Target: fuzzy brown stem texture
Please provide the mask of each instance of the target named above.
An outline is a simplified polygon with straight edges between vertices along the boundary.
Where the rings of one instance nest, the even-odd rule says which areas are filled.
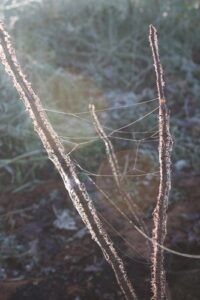
[[[79,213],[83,221],[89,230],[93,239],[98,243],[106,259],[110,264],[114,270],[117,281],[126,299],[130,300],[138,298],[128,278],[123,262],[116,251],[110,238],[104,228],[99,218],[96,210],[87,192],[84,184],[80,182],[74,164],[69,155],[66,155],[63,146],[48,120],[43,108],[40,100],[33,90],[30,83],[28,82],[19,65],[13,47],[11,46],[10,39],[1,22],[0,24],[0,58],[4,66],[7,73],[11,76],[14,85],[24,103],[27,111],[32,120],[35,130],[39,136],[48,154],[49,158],[54,164],[61,176],[74,205]]]
[[[152,264],[151,281],[153,295],[151,300],[166,300],[167,298],[166,279],[164,265],[164,259],[163,248],[159,247],[159,245],[163,246],[166,234],[167,214],[168,201],[171,184],[170,168],[171,162],[170,155],[172,144],[172,140],[169,128],[169,114],[164,93],[164,87],[163,72],[159,56],[159,52],[157,36],[157,32],[154,26],[150,25],[149,32],[149,38],[154,64],[156,75],[157,90],[159,99],[159,154],[160,174],[159,195],[158,193],[157,203],[153,215],[153,231],[152,235],[153,243]]]

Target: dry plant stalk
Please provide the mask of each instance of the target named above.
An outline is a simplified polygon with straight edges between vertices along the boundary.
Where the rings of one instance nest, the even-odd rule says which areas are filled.
[[[119,285],[127,300],[137,299],[136,294],[129,280],[122,261],[115,249],[111,240],[104,228],[99,218],[96,210],[87,192],[84,184],[80,182],[74,164],[69,155],[66,155],[63,146],[48,120],[39,98],[34,92],[30,84],[25,77],[17,61],[14,49],[12,47],[8,33],[6,32],[2,23],[0,23],[0,58],[4,66],[7,73],[11,76],[14,85],[24,103],[27,111],[32,120],[35,130],[39,136],[48,154],[48,156],[55,166],[60,174],[67,190],[75,206],[83,221],[89,230],[92,237],[100,247],[106,259],[112,267]]]
[[[172,146],[172,140],[169,129],[169,114],[164,93],[164,87],[163,72],[162,67],[160,62],[158,45],[157,34],[156,28],[150,25],[149,32],[149,38],[154,64],[156,75],[157,89],[159,100],[159,152],[160,174],[160,179],[159,192],[156,206],[153,215],[153,220],[154,224],[152,236],[153,243],[151,283],[153,295],[152,300],[162,300],[167,299],[166,284],[166,279],[164,267],[164,258],[163,249],[159,245],[163,246],[166,234],[167,212],[169,193],[171,187],[170,164],[171,166],[170,153]]]
[[[142,219],[142,213],[139,208],[134,202],[130,195],[124,188],[124,186],[122,178],[120,175],[120,169],[118,160],[115,154],[115,152],[112,143],[104,131],[96,114],[94,104],[90,104],[89,107],[90,112],[92,117],[95,128],[97,133],[104,143],[108,159],[114,179],[119,193],[122,198],[126,203],[132,214],[134,218],[134,222],[148,235],[149,235],[148,229]],[[151,244],[148,239],[146,239],[147,245],[149,249],[149,254],[151,251]],[[140,216],[139,218],[137,214],[139,212]]]

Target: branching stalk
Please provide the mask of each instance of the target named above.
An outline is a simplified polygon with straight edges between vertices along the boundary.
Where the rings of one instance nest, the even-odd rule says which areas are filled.
[[[48,120],[43,108],[40,100],[33,90],[30,84],[25,77],[17,61],[14,49],[11,45],[9,36],[5,30],[2,23],[0,23],[0,58],[4,66],[7,73],[11,76],[14,85],[24,103],[27,111],[32,120],[35,130],[39,136],[48,154],[48,156],[55,166],[60,174],[67,190],[73,202],[83,221],[89,230],[93,239],[98,243],[106,259],[112,267],[119,285],[127,300],[137,299],[136,294],[128,278],[123,262],[116,251],[110,238],[103,227],[102,223],[99,218],[96,210],[87,192],[84,184],[80,182],[74,164],[69,155],[66,155],[63,146]]]
[[[89,108],[93,121],[95,128],[97,133],[104,143],[108,159],[111,169],[116,185],[118,189],[119,194],[126,203],[133,216],[135,223],[139,225],[148,236],[148,229],[147,229],[145,224],[142,219],[142,213],[139,208],[133,200],[130,195],[124,188],[124,184],[121,176],[120,175],[120,169],[118,160],[115,154],[115,152],[112,143],[109,139],[104,130],[96,114],[95,110],[95,106],[92,104],[90,104]],[[149,249],[149,254],[151,251],[151,243],[147,240],[146,240],[148,245],[147,245]],[[138,211],[140,214],[140,216],[138,216]]]
[[[157,34],[156,28],[150,25],[149,32],[149,38],[154,64],[156,75],[157,89],[159,100],[159,152],[160,174],[160,179],[159,192],[156,206],[153,215],[153,242],[152,265],[152,272],[151,274],[152,278],[151,285],[152,283],[153,300],[163,300],[167,299],[166,286],[166,279],[164,267],[164,260],[163,249],[157,245],[163,246],[166,234],[167,212],[169,193],[171,186],[170,166],[171,162],[170,157],[170,153],[172,146],[172,140],[169,129],[169,114],[164,93],[164,87],[163,72],[162,67],[160,62],[158,45]]]

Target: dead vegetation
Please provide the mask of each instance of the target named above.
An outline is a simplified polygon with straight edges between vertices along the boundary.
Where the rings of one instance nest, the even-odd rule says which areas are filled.
[[[102,244],[106,247],[111,245],[110,251],[107,247],[105,255],[108,258],[107,254],[110,253],[109,257],[114,255],[118,262],[117,266],[111,257],[111,263],[117,273],[118,281],[123,291],[128,299],[136,298],[136,294],[131,287],[126,275],[122,269],[123,269],[122,263],[118,256],[112,247],[113,245],[109,239],[101,240],[101,232],[102,228],[100,222],[104,223],[100,215],[94,210],[94,219],[90,222],[89,220],[93,215],[90,213],[91,207],[94,209],[92,202],[89,199],[85,187],[80,183],[77,171],[69,157],[66,158],[61,144],[59,144],[59,139],[56,135],[47,121],[42,107],[38,106],[38,99],[23,77],[13,59],[12,54],[9,58],[11,48],[3,44],[6,55],[6,59],[10,61],[6,68],[10,74],[14,71],[14,77],[15,83],[21,96],[24,99],[29,111],[31,107],[30,115],[34,115],[33,108],[35,108],[40,118],[39,123],[35,117],[34,117],[35,127],[44,141],[44,145],[49,152],[49,156],[53,161],[61,172],[67,188],[86,224],[92,233],[97,231],[97,236],[100,232],[100,237],[94,237],[98,244]],[[163,244],[166,232],[166,214],[169,190],[170,188],[170,160],[169,155],[171,144],[171,140],[168,125],[168,112],[165,103],[165,98],[162,89],[163,82],[161,68],[158,59],[155,31],[151,26],[152,41],[152,48],[154,56],[154,62],[156,66],[158,91],[160,103],[159,104],[159,110],[160,123],[159,134],[160,144],[159,148],[160,152],[160,177],[161,181],[157,207],[154,216],[154,234],[151,242],[153,242],[153,252],[152,285],[154,294],[152,299],[167,299],[167,294],[166,289],[163,260]],[[137,212],[135,216],[136,224],[140,224],[144,231],[145,227],[142,224],[142,218],[140,213],[141,220],[137,216],[138,212],[138,208],[134,207],[135,211],[130,206],[128,193],[119,188],[123,185],[121,178],[118,163],[113,149],[108,137],[104,133],[98,125],[97,131],[99,135],[105,143],[107,150],[108,159],[111,165],[112,174],[119,189],[119,194],[127,201],[127,205],[133,212]],[[28,104],[28,98],[32,98],[32,101],[36,103],[35,107]],[[6,41],[5,34],[1,40]],[[85,206],[84,201],[90,201]],[[5,57],[2,53],[2,58],[5,59]],[[71,180],[74,175],[75,179]],[[87,214],[90,215],[88,220]],[[103,229],[104,236],[106,234]],[[95,124],[98,124],[97,119]],[[81,197],[81,202],[78,201]],[[93,116],[95,120],[94,111]]]

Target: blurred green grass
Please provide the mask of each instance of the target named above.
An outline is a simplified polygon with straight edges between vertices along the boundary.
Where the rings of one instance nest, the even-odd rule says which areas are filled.
[[[19,5],[13,8],[8,6],[2,7],[2,14],[9,30],[20,61],[35,90],[39,95],[45,108],[68,112],[83,112],[88,109],[88,104],[93,101],[99,109],[109,107],[109,102],[106,95],[109,91],[113,91],[117,94],[133,92],[139,101],[150,100],[156,96],[155,80],[148,40],[148,26],[152,23],[156,26],[159,32],[159,40],[162,63],[165,71],[167,96],[172,116],[172,128],[175,142],[173,154],[174,163],[180,159],[187,160],[192,168],[196,169],[199,163],[200,151],[198,136],[198,125],[186,126],[191,118],[200,116],[199,102],[200,88],[200,41],[199,37],[200,13],[200,1],[176,0],[172,1],[146,0],[115,0],[109,1],[101,0],[63,1],[45,0],[41,1],[31,1],[26,5]],[[20,102],[2,68],[0,72],[1,76],[0,90],[1,102],[0,107],[1,111],[0,124],[2,140],[0,145],[1,157],[0,166],[1,190],[8,190],[17,191],[31,186],[41,180],[48,178],[47,173],[55,177],[55,172],[48,172],[51,166],[46,157]],[[49,117],[59,135],[77,137],[77,142],[82,141],[81,137],[94,135],[94,129],[91,122],[83,122],[79,119],[48,112]],[[131,108],[127,115],[120,111],[117,115],[112,112],[106,119],[102,118],[102,122],[110,127],[115,128],[122,126],[146,113],[146,106],[139,109]],[[89,164],[87,157],[95,156],[96,163],[90,162],[93,170],[103,155],[103,151],[97,151],[98,146],[95,142],[76,153],[76,159]],[[155,125],[155,114],[153,119],[139,123],[136,129],[142,131]],[[67,143],[66,152],[70,150],[74,144]],[[182,120],[182,124],[176,120]]]

